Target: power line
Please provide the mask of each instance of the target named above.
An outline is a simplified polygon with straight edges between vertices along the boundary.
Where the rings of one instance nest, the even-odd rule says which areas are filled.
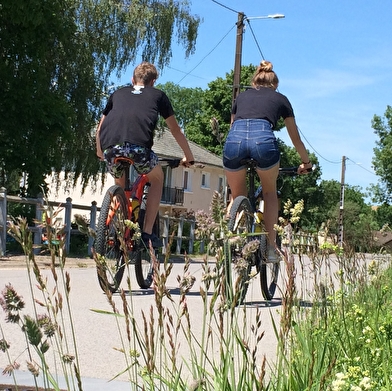
[[[366,171],[376,176],[378,175],[375,172],[368,169],[364,167],[359,163],[355,162],[351,159],[347,157],[347,160],[349,160],[355,165],[356,165]]]
[[[305,140],[314,152],[317,155],[324,160],[332,164],[341,164],[341,161],[332,161],[322,156],[312,145],[307,139],[298,126],[297,125],[298,130],[301,135]]]
[[[265,60],[265,59],[259,44],[252,27],[250,23],[249,19],[245,18],[248,23],[250,29],[254,39],[257,47],[263,60]]]
[[[233,25],[230,29],[215,46],[210,52],[205,55],[197,65],[183,76],[178,82],[178,84],[186,77],[192,73],[210,54],[216,49],[227,36],[233,29],[236,25]]]
[[[211,0],[215,3],[233,12],[238,13],[239,13],[239,12],[219,2],[215,0]]]
[[[187,77],[189,74],[189,73],[185,71],[169,66],[167,66],[167,68],[172,69],[172,70],[186,75]],[[195,75],[192,75],[193,77],[204,80],[208,80],[204,77]]]
[[[300,133],[303,138],[307,143],[316,155],[317,155],[321,158],[329,163],[334,164],[341,164],[341,161],[332,161],[322,156],[312,145],[300,129],[298,126],[298,129]],[[364,167],[359,163],[355,162],[351,159],[345,156],[346,160],[350,160],[353,164],[372,174],[375,176],[377,176],[377,174],[370,170]]]

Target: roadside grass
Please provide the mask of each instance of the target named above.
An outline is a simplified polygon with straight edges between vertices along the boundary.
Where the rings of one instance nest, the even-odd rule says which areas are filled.
[[[360,255],[346,260],[343,252],[337,255],[338,270],[330,276],[329,284],[320,284],[310,308],[293,305],[290,310],[292,318],[287,337],[279,340],[278,358],[272,374],[271,384],[272,390],[329,390],[333,391],[392,390],[392,380],[391,343],[392,337],[392,298],[391,283],[392,271],[390,254],[375,254],[370,260]],[[328,262],[330,258],[329,254],[324,260]]]
[[[280,320],[273,322],[278,343],[276,361],[267,360],[262,353],[264,333],[260,309],[247,312],[247,305],[237,306],[226,298],[224,257],[225,242],[228,238],[225,231],[225,211],[217,195],[211,205],[211,219],[206,227],[209,237],[214,237],[209,252],[215,254],[214,263],[205,258],[199,290],[204,309],[197,319],[202,329],[196,329],[191,317],[187,295],[196,282],[194,276],[189,272],[190,260],[186,256],[182,275],[177,276],[179,296],[173,297],[166,285],[173,266],[169,261],[169,254],[161,265],[151,253],[155,270],[153,284],[155,303],[142,311],[141,317],[135,313],[134,298],[121,289],[120,300],[106,291],[108,307],[93,310],[103,316],[112,317],[122,341],[117,350],[123,355],[126,365],[113,375],[113,379],[126,374],[131,390],[231,391],[250,390],[302,391],[325,390],[329,391],[392,390],[391,342],[392,338],[392,304],[390,255],[377,254],[371,259],[353,253],[348,258],[340,248],[322,248],[308,258],[286,252],[283,267],[282,303],[279,309]],[[37,373],[43,376],[46,390],[60,390],[57,380],[59,374],[65,378],[68,390],[83,390],[83,374],[80,368],[69,294],[71,282],[67,270],[63,239],[53,248],[49,245],[52,262],[50,281],[43,278],[35,259],[32,237],[24,219],[18,219],[11,227],[10,233],[23,247],[34,309],[34,314],[25,314],[23,297],[22,299],[9,283],[1,292],[0,301],[7,322],[12,322],[25,338],[29,359],[26,365],[38,390]],[[0,320],[0,354],[6,354],[9,364],[3,371],[13,377],[15,369],[24,369],[15,357],[11,357],[8,341],[2,326],[3,316]],[[48,219],[46,229],[56,237],[63,238],[62,227],[49,225],[54,219]],[[300,281],[304,268],[310,269],[311,281]],[[187,355],[183,355],[184,347],[179,343],[185,339]],[[132,292],[131,280],[128,276],[127,281],[128,290]],[[104,261],[95,255],[96,262],[100,264]],[[127,268],[134,267],[127,262]]]

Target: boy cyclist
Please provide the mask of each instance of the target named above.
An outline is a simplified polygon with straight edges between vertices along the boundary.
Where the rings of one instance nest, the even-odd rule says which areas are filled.
[[[106,162],[109,172],[114,176],[116,184],[125,189],[126,181],[124,167],[120,164],[114,164],[115,158],[120,156],[130,158],[134,163],[135,170],[140,174],[147,174],[151,185],[149,190],[142,240],[147,247],[150,241],[153,247],[159,247],[161,243],[159,238],[151,232],[157,215],[162,194],[164,175],[157,156],[152,150],[154,131],[158,121],[159,115],[163,117],[172,134],[184,153],[182,164],[187,167],[194,163],[194,158],[186,138],[178,124],[170,101],[166,94],[161,90],[154,88],[154,84],[159,75],[153,63],[143,62],[135,68],[132,79],[132,86],[126,86],[115,91],[109,98],[98,126],[96,137],[97,156]]]

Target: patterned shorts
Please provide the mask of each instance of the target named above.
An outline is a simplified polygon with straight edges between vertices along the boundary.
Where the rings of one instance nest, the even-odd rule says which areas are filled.
[[[126,157],[132,160],[136,171],[140,174],[148,174],[152,169],[158,165],[158,157],[151,149],[126,142],[123,144],[110,147],[104,151],[104,156],[109,172],[116,178],[120,178],[123,176],[125,168],[122,163],[115,163],[115,158],[120,157]]]

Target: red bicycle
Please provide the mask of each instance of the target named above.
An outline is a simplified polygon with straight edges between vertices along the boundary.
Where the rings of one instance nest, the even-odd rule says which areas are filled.
[[[134,264],[137,283],[143,289],[149,288],[153,280],[153,264],[151,260],[151,251],[156,251],[146,247],[141,239],[146,209],[146,201],[150,185],[148,175],[142,174],[131,184],[129,180],[125,189],[117,185],[110,186],[104,197],[99,216],[94,247],[97,256],[97,271],[100,287],[105,291],[116,292],[121,284],[125,269],[128,264]],[[160,159],[161,165],[166,165],[172,168],[178,167],[182,159]],[[116,162],[121,162],[126,168],[127,179],[129,178],[130,166],[134,163],[129,158],[119,157]],[[159,213],[153,227],[153,233],[159,237]]]

